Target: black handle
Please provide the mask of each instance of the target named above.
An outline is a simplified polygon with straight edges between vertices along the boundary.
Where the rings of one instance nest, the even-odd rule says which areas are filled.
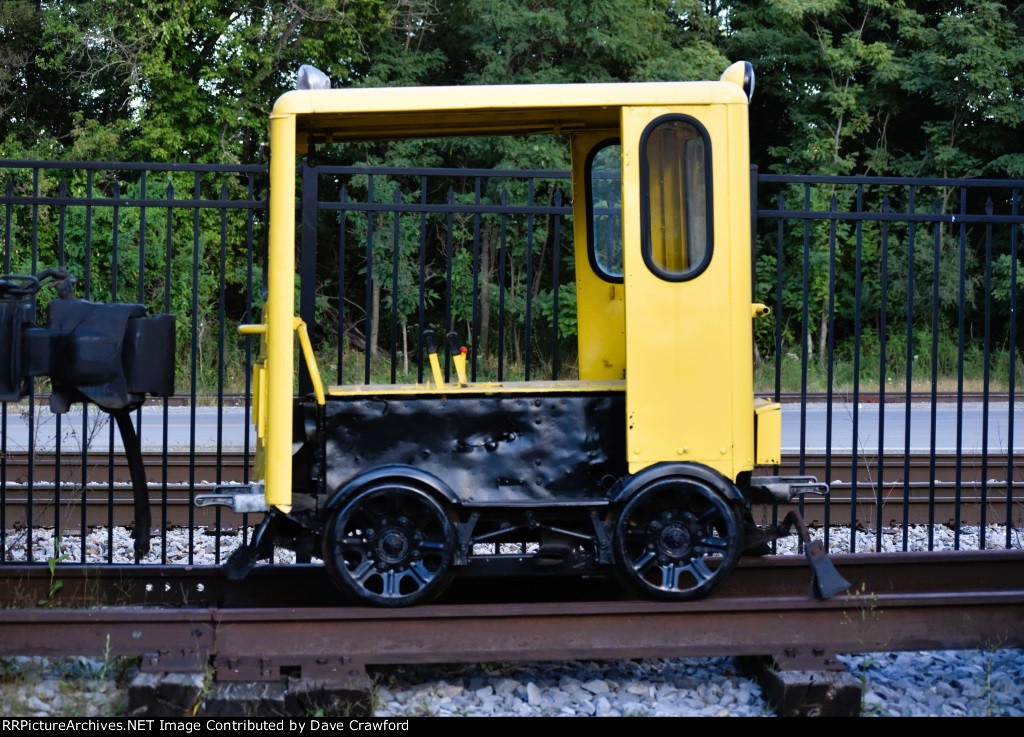
[[[426,346],[428,354],[432,354],[436,353],[437,349],[434,331],[429,329],[423,330],[422,336]]]

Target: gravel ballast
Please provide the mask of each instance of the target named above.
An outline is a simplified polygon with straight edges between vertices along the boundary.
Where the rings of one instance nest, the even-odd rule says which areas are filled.
[[[758,684],[742,675],[732,657],[541,663],[502,663],[375,668],[370,672],[376,683],[373,702],[375,716],[772,716]],[[863,685],[862,713],[866,716],[1024,716],[1024,649],[999,649],[982,651],[940,651],[846,654],[839,659]],[[120,662],[81,658],[50,660],[34,658],[0,658],[0,716],[117,716],[127,709],[126,675]],[[189,538],[187,529],[167,532],[167,559],[172,562],[212,565],[218,538],[222,562],[237,542],[193,531],[193,560],[188,562]],[[93,529],[85,541],[86,562],[106,561],[109,549],[115,562],[132,561],[132,540],[128,530]],[[32,536],[34,560],[45,561],[51,557],[70,562],[79,560],[83,544],[77,536],[64,535],[55,550],[52,530],[34,529]],[[28,539],[24,532],[9,531],[5,537],[5,560],[25,560]],[[915,526],[908,529],[908,550],[929,550],[928,527]],[[933,549],[952,549],[955,531],[939,525],[931,532]],[[962,526],[958,537],[961,550],[979,548],[981,530]],[[992,525],[984,532],[986,548],[1006,547],[1005,529]],[[849,532],[835,528],[829,542],[832,553],[849,550]],[[902,530],[884,531],[882,550],[903,550]],[[875,533],[857,533],[857,551],[873,550]],[[154,535],[150,563],[161,560],[162,538]],[[1010,547],[1022,548],[1020,532],[1012,533]],[[788,540],[778,552],[790,552]]]

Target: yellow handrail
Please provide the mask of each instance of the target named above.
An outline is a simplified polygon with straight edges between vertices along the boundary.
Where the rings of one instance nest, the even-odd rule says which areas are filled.
[[[319,405],[325,405],[325,395],[322,382],[309,337],[306,324],[300,317],[294,317],[294,329],[298,334],[300,344],[307,368],[312,382],[315,395]]]

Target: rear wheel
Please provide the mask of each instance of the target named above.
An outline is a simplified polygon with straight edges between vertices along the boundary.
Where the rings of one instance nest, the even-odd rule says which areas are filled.
[[[653,481],[630,498],[621,511],[615,529],[616,554],[620,570],[628,582],[644,596],[663,600],[682,601],[696,599],[708,595],[726,579],[738,561],[741,550],[741,521],[733,504],[716,489],[699,480],[685,477],[670,477]]]
[[[447,511],[438,501],[421,489],[398,482],[386,484],[362,491],[331,517],[322,537],[325,566],[338,588],[365,603],[396,607],[426,602],[440,594],[449,582],[455,546],[454,529]]]

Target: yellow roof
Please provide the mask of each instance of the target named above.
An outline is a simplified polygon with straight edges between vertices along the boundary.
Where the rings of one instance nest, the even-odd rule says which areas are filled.
[[[705,105],[718,103],[747,104],[744,92],[737,84],[720,81],[694,82],[615,83],[386,88],[355,88],[291,91],[277,99],[272,116],[296,116],[297,132],[307,134],[311,140],[343,140],[498,134],[564,133],[586,130],[618,129],[620,108],[627,106]]]

